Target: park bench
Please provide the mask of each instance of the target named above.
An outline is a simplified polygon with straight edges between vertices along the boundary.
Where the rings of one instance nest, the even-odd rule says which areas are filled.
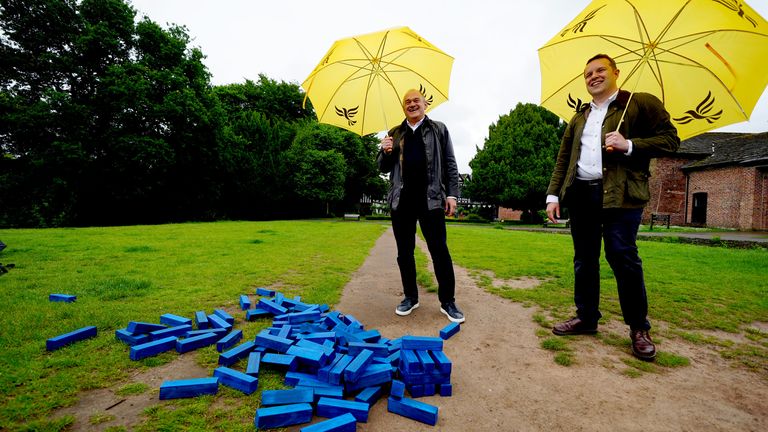
[[[360,215],[356,213],[345,213],[343,219],[346,220],[360,220]]]
[[[666,225],[666,228],[669,229],[670,223],[671,218],[669,214],[660,214],[652,213],[651,218],[649,230],[653,229],[654,224],[659,224]]]
[[[563,225],[566,229],[570,227],[570,220],[568,219],[557,219],[554,223],[546,219],[543,223],[543,227],[546,228],[550,227]]]

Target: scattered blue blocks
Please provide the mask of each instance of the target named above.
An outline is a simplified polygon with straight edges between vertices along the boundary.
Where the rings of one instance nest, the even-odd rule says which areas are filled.
[[[253,352],[253,351],[249,353],[247,365],[246,370],[246,374],[253,376],[258,376],[259,370],[260,370],[261,356],[262,354],[259,352]]]
[[[308,403],[300,403],[298,404],[282,405],[257,409],[254,420],[254,424],[257,428],[262,429],[275,428],[311,422],[314,408]]]
[[[60,294],[49,294],[49,301],[52,302],[60,302],[71,303],[76,301],[76,296],[74,295]]]
[[[173,327],[167,327],[160,330],[153,331],[149,333],[150,340],[157,340],[172,336],[177,337],[185,335],[189,331],[191,331],[192,327],[190,324],[186,324]]]
[[[274,297],[276,294],[276,292],[262,287],[260,287],[256,289],[256,295],[271,297]]]
[[[256,309],[250,309],[246,311],[246,320],[249,321],[253,321],[259,318],[263,318],[268,317],[273,315],[269,312],[263,309],[259,308],[254,308]]]
[[[201,395],[212,395],[218,393],[218,378],[214,377],[200,378],[184,380],[168,381],[162,383],[159,396],[160,400],[195,397]]]
[[[229,324],[233,325],[234,323],[234,318],[230,314],[225,311],[221,309],[215,309],[214,311],[214,315],[215,315],[222,319]]]
[[[366,403],[369,407],[376,403],[382,395],[383,391],[382,386],[371,386],[373,387],[368,387],[362,390],[359,394],[355,396],[355,401],[360,402]]]
[[[53,351],[72,343],[97,336],[97,328],[94,326],[83,327],[83,328],[48,339],[46,342],[46,347],[47,351]]]

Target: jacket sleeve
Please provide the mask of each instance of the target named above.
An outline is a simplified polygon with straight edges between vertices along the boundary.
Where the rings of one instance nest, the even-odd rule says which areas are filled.
[[[398,137],[397,128],[394,128],[388,131],[388,136],[392,136],[394,143],[393,150],[390,154],[386,154],[380,149],[379,149],[376,160],[378,168],[381,173],[387,173],[391,172],[394,166],[398,162],[399,156],[399,148],[397,144]]]
[[[626,137],[632,141],[633,146],[632,155],[647,158],[653,158],[676,152],[679,148],[680,142],[676,129],[671,121],[670,116],[659,99],[655,95],[637,93],[635,99],[637,104],[638,114],[637,119],[644,133],[638,137]]]
[[[446,196],[459,197],[459,189],[458,182],[459,176],[457,164],[450,135],[446,126],[442,124],[443,140],[442,146],[443,160],[443,181],[446,188]]]
[[[571,153],[573,145],[573,126],[575,123],[575,116],[569,123],[566,128],[562,138],[555,165],[546,194],[549,195],[554,195],[562,198],[560,193],[567,174],[571,157]]]

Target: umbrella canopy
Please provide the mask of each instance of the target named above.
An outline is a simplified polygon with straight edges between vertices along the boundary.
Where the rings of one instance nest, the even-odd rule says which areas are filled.
[[[342,127],[362,136],[368,134],[386,130],[403,120],[402,98],[407,90],[416,89],[422,93],[427,104],[427,111],[448,99],[448,90],[453,58],[422,38],[406,26],[336,41],[302,85],[314,108],[320,122]]]
[[[539,49],[542,78],[542,105],[568,122],[579,107],[591,100],[584,83],[583,72],[587,60],[597,53],[604,53],[614,58],[620,71],[619,86],[626,90],[652,93],[661,99],[672,118],[682,140],[709,130],[748,120],[768,81],[765,62],[768,57],[768,22],[741,0],[595,0],[560,32]]]

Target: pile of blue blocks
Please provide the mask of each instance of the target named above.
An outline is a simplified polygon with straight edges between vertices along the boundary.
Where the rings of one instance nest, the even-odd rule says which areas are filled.
[[[256,294],[261,296],[253,306],[248,295],[241,295],[239,303],[247,321],[272,317],[271,326],[258,333],[254,339],[243,341],[242,331],[234,328],[234,318],[225,311],[218,309],[212,314],[197,311],[194,320],[171,314],[161,315],[159,324],[132,321],[126,328],[115,331],[116,337],[130,346],[130,359],[137,360],[175,349],[179,354],[215,344],[219,353],[219,365],[209,377],[164,382],[160,389],[160,399],[172,399],[217,393],[219,384],[250,394],[257,390],[259,371],[263,368],[284,371],[287,390],[263,390],[261,398],[261,407],[255,412],[254,425],[260,429],[276,428],[312,422],[315,416],[329,419],[304,427],[302,431],[318,432],[356,430],[356,422],[367,422],[369,410],[383,396],[389,394],[388,411],[431,425],[437,424],[438,407],[411,399],[431,395],[452,396],[450,377],[452,364],[443,351],[443,342],[459,331],[459,325],[454,323],[441,330],[438,337],[408,335],[392,340],[385,338],[376,330],[368,330],[352,316],[329,310],[327,305],[303,303],[298,297],[291,299],[276,291],[258,288]],[[242,371],[232,368],[242,359],[246,365]]]

